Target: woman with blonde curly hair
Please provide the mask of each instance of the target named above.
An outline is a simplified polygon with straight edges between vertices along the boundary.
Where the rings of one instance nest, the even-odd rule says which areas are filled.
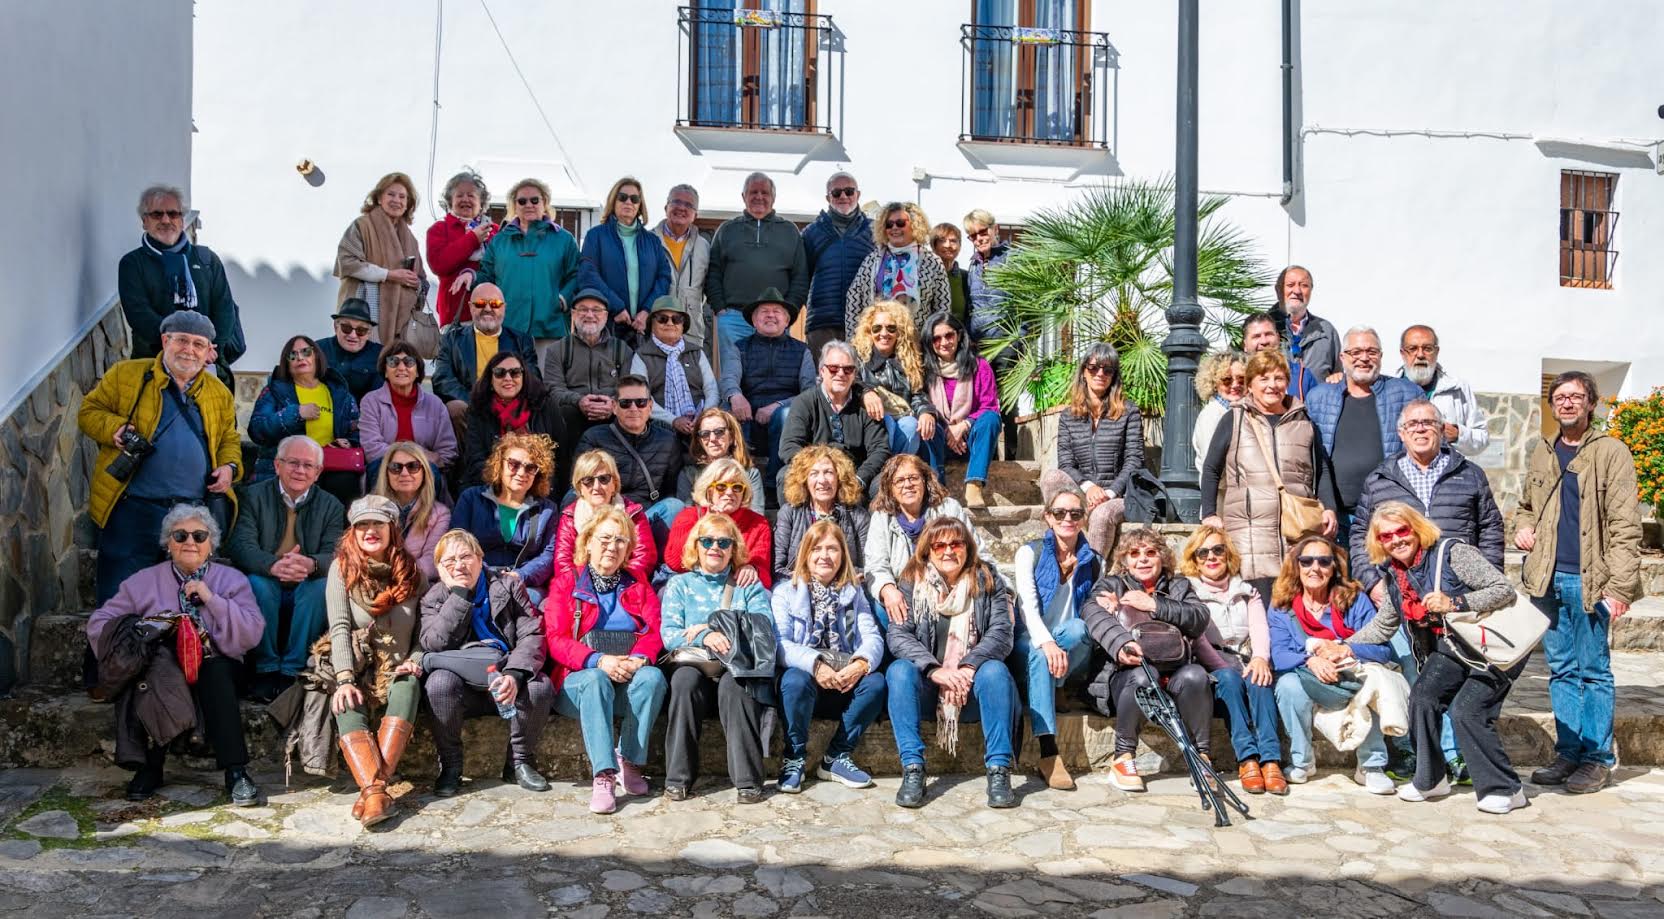
[[[646,584],[659,560],[650,525],[642,505],[620,494],[620,477],[615,459],[604,450],[590,450],[578,456],[574,463],[571,485],[576,497],[562,509],[551,549],[553,571],[566,571],[575,569],[579,534],[595,514],[609,506],[620,508],[632,523],[636,536],[627,564],[628,570]]]
[[[750,509],[750,484],[740,463],[732,458],[720,458],[707,465],[693,489],[693,505],[682,510],[674,520],[666,541],[665,565],[669,572],[679,573],[689,570],[690,563],[674,550],[686,544],[699,521],[710,514],[727,515],[737,527],[751,561],[736,566],[734,577],[737,585],[744,586],[759,580],[765,589],[772,589],[774,577],[768,562],[772,555],[772,534],[766,517]]]
[[[549,551],[556,532],[557,507],[549,495],[554,466],[554,446],[547,436],[512,431],[500,437],[482,469],[484,484],[465,489],[458,499],[452,515],[452,526],[470,532],[481,544],[485,564],[520,579],[533,601],[540,603],[553,572],[553,553]]]
[[[892,455],[918,452],[922,444],[918,430],[921,416],[935,413],[925,387],[924,365],[911,312],[906,305],[894,300],[881,300],[873,303],[860,314],[854,331],[852,343],[860,364],[858,373],[864,408],[871,419],[883,421],[889,434]]]
[[[1195,389],[1202,403],[1193,432],[1192,443],[1196,445],[1210,445],[1215,429],[1233,406],[1240,402],[1247,389],[1246,371],[1248,356],[1240,351],[1227,350],[1207,354],[1200,362],[1195,378]],[[1198,473],[1202,471],[1205,458],[1205,449],[1197,449],[1195,462]]]
[[[747,479],[751,486],[751,509],[762,514],[765,508],[762,476],[750,454],[738,420],[731,414],[720,408],[712,407],[704,410],[695,418],[693,436],[690,440],[687,458],[678,479],[677,498],[685,503],[692,503],[693,486],[709,463],[719,458],[730,457],[739,462],[746,470]]]
[[[863,261],[852,279],[846,295],[846,327],[852,336],[859,327],[858,319],[868,306],[878,300],[893,300],[908,304],[916,325],[925,317],[950,310],[952,298],[946,270],[930,246],[930,224],[924,212],[915,204],[908,202],[891,202],[882,208],[873,223],[876,248]]]
[[[806,533],[812,525],[822,520],[834,521],[844,533],[851,564],[859,576],[871,513],[861,503],[864,492],[853,462],[845,451],[829,445],[812,444],[797,452],[785,473],[781,507],[775,520],[773,542],[773,568],[775,581],[790,581]]]
[[[334,275],[341,279],[336,305],[338,309],[348,298],[359,297],[369,305],[371,320],[377,324],[377,341],[385,346],[402,339],[409,321],[419,307],[426,275],[411,226],[418,199],[413,180],[401,171],[384,175],[367,196],[359,217],[351,223],[339,241]]]

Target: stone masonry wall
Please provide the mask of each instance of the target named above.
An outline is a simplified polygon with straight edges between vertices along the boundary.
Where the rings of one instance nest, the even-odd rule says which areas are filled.
[[[91,585],[89,551],[95,546],[96,532],[86,512],[89,480],[98,448],[79,433],[76,418],[82,398],[110,365],[124,358],[129,351],[129,334],[122,312],[114,307],[0,426],[0,695],[26,677],[31,625],[36,617],[59,611],[81,611],[89,608],[92,597],[84,594],[84,585]]]

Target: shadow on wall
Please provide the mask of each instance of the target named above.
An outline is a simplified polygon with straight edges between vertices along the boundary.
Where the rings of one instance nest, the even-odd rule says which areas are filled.
[[[294,266],[285,275],[269,264],[257,263],[252,266],[227,258],[225,262],[229,285],[239,306],[248,350],[232,369],[243,371],[269,371],[277,361],[277,353],[288,337],[298,333],[320,338],[333,334],[330,317],[334,311],[339,283],[325,266],[316,276],[305,267]]]

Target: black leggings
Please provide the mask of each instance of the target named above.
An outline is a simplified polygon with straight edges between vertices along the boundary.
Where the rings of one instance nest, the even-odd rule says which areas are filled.
[[[1182,720],[1200,751],[1207,754],[1210,749],[1211,723],[1214,699],[1207,671],[1200,664],[1190,663],[1179,668],[1169,676],[1165,689],[1176,701]],[[1115,705],[1115,755],[1135,752],[1144,717],[1135,697],[1136,688],[1150,685],[1141,667],[1119,669],[1110,677],[1109,690]]]

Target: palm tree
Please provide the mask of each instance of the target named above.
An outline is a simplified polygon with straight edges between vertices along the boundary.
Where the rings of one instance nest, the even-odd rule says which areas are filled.
[[[1167,332],[1165,312],[1171,302],[1174,231],[1174,190],[1170,179],[1157,182],[1130,181],[1094,189],[1064,207],[1038,213],[1024,227],[1019,248],[988,273],[991,285],[1007,293],[1005,310],[1012,333],[986,343],[988,354],[1012,346],[1018,358],[1000,377],[1001,400],[1010,406],[1027,389],[1040,410],[1065,401],[1075,356],[1099,341],[1109,341],[1120,353],[1125,390],[1146,417],[1160,415],[1165,407],[1167,360],[1159,347]],[[1201,330],[1211,341],[1241,345],[1241,317],[1267,307],[1272,276],[1241,229],[1215,216],[1228,199],[1213,195],[1199,202],[1198,297],[1206,311]]]

